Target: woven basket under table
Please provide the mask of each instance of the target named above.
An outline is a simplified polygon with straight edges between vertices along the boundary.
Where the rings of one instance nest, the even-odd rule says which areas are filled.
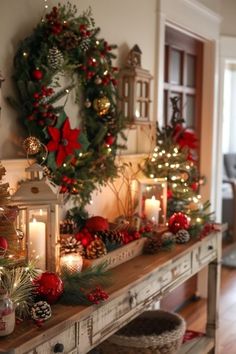
[[[180,348],[185,330],[185,322],[182,317],[174,313],[160,310],[154,311],[147,311],[124,327],[115,334],[113,335],[100,345],[100,350],[102,354],[176,354]]]

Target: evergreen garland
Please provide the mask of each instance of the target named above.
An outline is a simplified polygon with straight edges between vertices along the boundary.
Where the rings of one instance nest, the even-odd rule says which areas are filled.
[[[21,42],[14,59],[14,73],[13,78],[17,91],[18,99],[8,97],[9,103],[18,111],[20,120],[26,127],[29,135],[38,138],[42,144],[46,145],[49,153],[45,162],[50,171],[50,175],[54,182],[61,187],[61,192],[76,196],[81,204],[87,203],[90,199],[91,194],[98,185],[103,185],[110,179],[118,175],[115,160],[117,149],[123,147],[118,142],[118,135],[124,136],[122,131],[125,127],[126,123],[117,108],[117,68],[112,66],[113,50],[116,46],[110,45],[103,39],[98,38],[99,28],[95,28],[94,21],[89,10],[76,17],[76,7],[67,2],[66,6],[59,4],[37,25],[32,34]],[[65,107],[68,96],[72,89],[76,94],[76,102],[79,106],[82,120],[80,129],[72,129],[65,111]],[[69,81],[68,86],[60,88],[60,79],[64,75]],[[40,151],[35,157],[42,162],[44,152]],[[64,98],[64,104],[61,103]]]

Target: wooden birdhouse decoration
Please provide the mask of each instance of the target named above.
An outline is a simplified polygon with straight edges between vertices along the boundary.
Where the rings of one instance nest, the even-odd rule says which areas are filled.
[[[143,69],[141,66],[141,55],[142,53],[137,44],[131,50],[128,55],[126,66],[120,70],[119,90],[121,99],[121,109],[124,115],[129,121],[131,123],[146,123],[150,121],[150,89],[151,81],[152,77],[148,70]]]
[[[23,245],[26,249],[27,259],[36,259],[36,266],[42,270],[59,271],[59,207],[62,202],[58,187],[43,175],[43,167],[38,164],[33,164],[25,170],[29,174],[29,178],[20,184],[20,186],[16,192],[12,197],[12,202],[18,206],[20,210],[17,220],[16,228],[22,231],[24,236]]]

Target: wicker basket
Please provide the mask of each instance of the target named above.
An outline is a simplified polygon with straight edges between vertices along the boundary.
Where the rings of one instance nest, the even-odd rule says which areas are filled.
[[[176,354],[180,348],[185,330],[185,322],[183,318],[176,314],[160,310],[155,311],[147,311],[124,327],[99,346],[102,354]]]

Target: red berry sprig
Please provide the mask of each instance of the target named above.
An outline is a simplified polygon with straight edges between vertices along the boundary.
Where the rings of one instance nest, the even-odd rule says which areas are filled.
[[[87,298],[90,302],[94,304],[98,304],[103,301],[107,300],[109,297],[109,296],[101,287],[97,286],[96,288],[91,291],[87,294]]]
[[[201,240],[211,233],[214,232],[219,231],[219,230],[217,226],[217,225],[210,223],[206,223],[208,224],[205,224],[201,232],[199,237],[200,239]]]

